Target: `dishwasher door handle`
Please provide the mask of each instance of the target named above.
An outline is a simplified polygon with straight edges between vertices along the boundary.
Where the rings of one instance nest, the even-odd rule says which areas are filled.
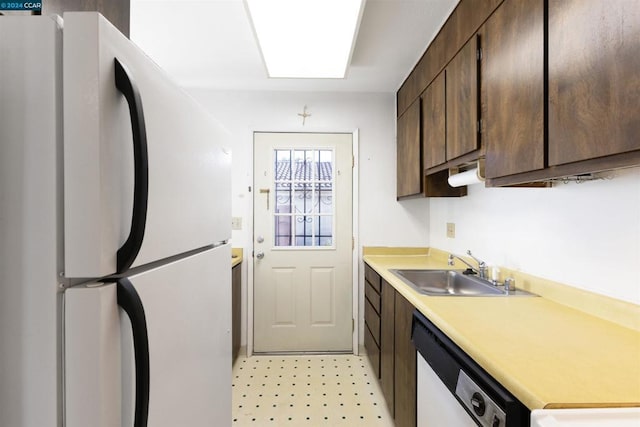
[[[471,399],[471,404],[473,408],[473,411],[479,416],[480,416],[484,415],[486,408],[485,400],[481,394],[476,392],[477,393],[474,393]]]

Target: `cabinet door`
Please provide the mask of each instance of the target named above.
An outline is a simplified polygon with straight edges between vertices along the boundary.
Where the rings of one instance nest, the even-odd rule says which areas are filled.
[[[395,299],[395,394],[395,427],[415,427],[417,410],[416,404],[417,384],[416,350],[411,340],[412,324],[413,312],[414,308],[412,304],[397,292]]]
[[[380,349],[381,353],[380,360],[380,370],[381,388],[389,409],[391,415],[394,416],[394,358],[395,348],[394,339],[395,331],[394,327],[395,309],[395,289],[387,282],[383,278],[382,283],[382,302],[380,319],[381,323],[381,336]]]
[[[380,316],[375,310],[369,301],[370,300],[365,299],[365,323],[372,335],[377,346],[379,346],[380,342],[380,324],[381,326]]]
[[[239,353],[239,350],[241,346],[241,263],[232,268],[232,361],[235,361]]]
[[[421,117],[421,103],[419,98],[398,118],[397,125],[397,197],[411,196],[422,193],[422,178],[423,172],[422,167]]]
[[[375,376],[378,380],[380,377],[380,350],[376,342],[373,337],[368,324],[365,324],[364,333],[364,346],[372,368]]]
[[[500,177],[544,168],[544,0],[506,0],[487,22],[481,31],[482,42],[481,79],[483,110],[483,143],[486,149],[486,177],[491,178]]]
[[[640,0],[611,1],[591,0],[549,0],[549,165],[558,165],[632,151],[640,149],[640,105],[638,101],[640,94]]]
[[[478,109],[479,105],[478,90],[477,38],[473,37],[458,53],[449,64],[446,69],[446,154],[447,160],[451,160],[473,151],[479,148],[478,123]]]
[[[377,293],[381,293],[381,278],[377,272],[367,264],[365,262],[364,266],[365,274],[365,279],[374,289]]]
[[[425,169],[443,164],[446,160],[446,133],[445,88],[445,72],[441,72],[436,78],[427,88],[423,95],[422,117],[424,165]]]

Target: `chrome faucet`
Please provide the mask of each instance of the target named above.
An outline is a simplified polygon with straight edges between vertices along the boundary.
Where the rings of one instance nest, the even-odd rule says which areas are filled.
[[[470,268],[473,272],[477,273],[480,278],[485,279],[487,278],[487,266],[485,262],[480,260],[474,256],[472,254],[470,250],[467,250],[467,255],[474,259],[478,264],[478,269],[475,268],[469,263],[464,259],[457,255],[453,254],[449,254],[448,261],[448,265],[453,266],[454,264],[454,258],[456,258],[462,262]]]

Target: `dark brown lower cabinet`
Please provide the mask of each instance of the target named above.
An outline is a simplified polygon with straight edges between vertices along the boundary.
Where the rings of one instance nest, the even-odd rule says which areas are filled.
[[[395,366],[394,370],[395,408],[395,427],[416,427],[416,397],[417,391],[416,378],[417,374],[416,359],[416,350],[411,340],[412,319],[414,306],[400,294],[396,292],[395,303]]]
[[[239,353],[241,341],[241,263],[232,268],[232,362],[235,361]]]
[[[380,377],[380,349],[374,338],[372,333],[368,326],[369,325],[365,325],[364,332],[364,345],[375,376],[378,380]]]
[[[395,312],[395,289],[387,282],[383,278],[381,293],[381,337],[380,348],[381,352],[380,361],[380,378],[382,391],[388,406],[391,415],[395,417],[394,386],[395,352],[394,324]]]
[[[416,357],[415,348],[411,340],[411,324],[414,307],[388,283],[383,278],[382,283],[381,326],[381,356],[380,360],[381,372],[381,387],[390,411],[394,418],[396,427],[416,427]]]
[[[380,379],[380,307],[381,303],[380,292],[381,278],[372,268],[365,264],[365,309],[364,346],[376,378]]]

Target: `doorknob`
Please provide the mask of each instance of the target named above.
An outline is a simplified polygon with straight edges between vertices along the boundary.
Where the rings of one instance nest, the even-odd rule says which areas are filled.
[[[256,254],[256,258],[259,259],[260,259],[264,258],[264,254],[263,252],[259,252]]]

